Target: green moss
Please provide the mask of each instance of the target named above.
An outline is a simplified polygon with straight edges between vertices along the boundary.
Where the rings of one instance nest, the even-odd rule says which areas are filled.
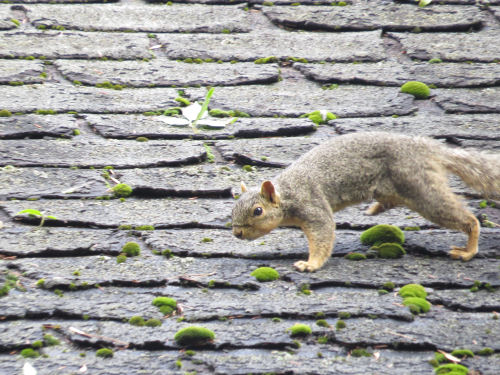
[[[131,195],[133,191],[133,189],[128,185],[124,183],[120,183],[116,185],[111,189],[111,190],[115,197],[127,197]]]
[[[422,285],[418,284],[408,284],[404,286],[398,291],[398,295],[399,295],[403,298],[412,297],[416,297],[424,299],[427,297],[427,293]]]
[[[40,340],[36,340],[38,341],[34,341],[31,346],[32,346],[33,349],[39,349],[43,347],[43,342]]]
[[[431,307],[431,305],[429,302],[422,298],[416,297],[408,297],[403,300],[403,305],[407,306],[413,314],[416,314],[425,313],[429,311]]]
[[[359,253],[354,252],[350,252],[343,257],[346,259],[356,261],[363,260],[367,259],[366,255]]]
[[[16,19],[11,19],[11,22],[15,24],[17,28],[18,27],[20,26],[20,21]]]
[[[338,315],[339,318],[342,319],[349,319],[351,316],[352,315],[348,312],[339,312]]]
[[[370,353],[364,349],[360,348],[356,348],[358,349],[353,349],[351,352],[351,356],[356,357],[370,357],[372,356],[371,353]]]
[[[413,226],[413,227],[408,226],[404,228],[404,231],[417,231],[421,230],[421,228],[417,226]]]
[[[106,358],[110,358],[114,356],[113,350],[112,350],[108,348],[102,348],[96,351],[96,355],[97,357]]]
[[[125,225],[120,225],[118,228],[118,230],[131,230],[132,228],[132,226],[131,225],[123,224]]]
[[[126,254],[125,255],[129,257],[138,256],[140,253],[140,245],[135,242],[127,242],[122,248],[122,252]]]
[[[178,344],[183,346],[198,345],[204,344],[209,341],[214,340],[215,336],[214,332],[206,328],[198,326],[190,326],[180,330],[175,334],[174,339]]]
[[[276,63],[279,61],[277,57],[273,56],[269,56],[271,57],[260,58],[254,61],[255,64],[261,64]]]
[[[81,131],[78,129],[73,129],[73,135],[77,136],[81,134]]]
[[[377,291],[379,295],[384,295],[390,293],[386,290],[384,289],[380,289]]]
[[[219,109],[212,109],[208,111],[210,116],[219,118],[232,117],[232,115],[231,111],[226,111]]]
[[[147,319],[149,320],[145,321],[144,325],[150,327],[157,327],[162,325],[162,321],[159,319],[153,318],[151,319]]]
[[[288,57],[287,60],[295,62],[308,63],[308,60],[304,58]]]
[[[360,238],[361,242],[365,245],[379,245],[385,243],[396,243],[403,244],[405,240],[404,234],[401,229],[395,226],[391,225],[384,224],[380,224],[372,227],[366,230],[361,234]]]
[[[205,149],[207,161],[210,163],[214,163],[215,161],[215,155],[213,154],[211,149],[209,145],[205,143],[203,145]]]
[[[441,365],[434,369],[435,373],[435,374],[439,375],[440,374],[452,374],[450,373],[457,374],[462,374],[466,375],[469,371],[468,368],[462,365],[458,364],[450,363],[451,364],[447,364]]]
[[[401,86],[401,92],[406,93],[413,95],[416,99],[427,99],[430,95],[430,88],[425,84],[421,82],[415,81],[410,81],[408,82],[407,82]]]
[[[467,349],[456,349],[451,352],[451,353],[453,356],[460,357],[474,357],[474,353],[471,350]]]
[[[282,321],[282,319],[278,317],[274,317],[270,320],[272,320],[272,322],[277,323]]]
[[[213,239],[212,238],[204,237],[201,241],[201,242],[206,243],[213,242]]]
[[[140,136],[141,137],[137,137],[135,140],[139,142],[147,142],[150,140],[146,137]]]
[[[433,58],[428,61],[428,62],[432,64],[440,63],[444,62],[439,58]]]
[[[108,81],[103,81],[105,82],[97,83],[96,86],[98,88],[104,88],[117,90],[121,90],[125,87],[124,85],[114,84]]]
[[[161,254],[162,255],[168,258],[172,258],[174,256],[172,250],[170,249],[166,249],[162,251]]]
[[[264,282],[273,281],[279,278],[279,273],[274,269],[270,267],[261,267],[254,270],[251,274],[251,276],[255,277],[259,282]]]
[[[322,319],[316,321],[316,325],[318,325],[318,326],[327,328],[330,327],[330,326],[326,320]]]
[[[382,288],[388,291],[392,291],[395,287],[395,286],[394,282],[390,281],[386,282],[382,285]]]
[[[45,334],[43,337],[44,341],[47,346],[55,346],[60,345],[60,341],[56,338],[50,334]]]
[[[43,115],[54,115],[58,113],[54,110],[39,109],[35,111],[36,114]]]
[[[319,336],[317,342],[320,344],[327,344],[328,342],[328,337],[326,336]]]
[[[150,231],[155,230],[155,227],[151,225],[140,225],[142,226],[137,226],[133,229],[137,230],[146,231]]]
[[[24,82],[20,81],[10,81],[7,83],[11,86],[19,86],[24,85]]]
[[[382,244],[377,246],[373,246],[372,249],[377,251],[378,255],[380,258],[389,259],[393,259],[402,257],[406,252],[400,244],[396,243],[384,243]]]
[[[22,350],[21,349],[20,355],[25,358],[36,358],[40,356],[40,353],[37,351],[31,348],[26,348]]]
[[[477,352],[478,355],[483,356],[490,356],[494,354],[494,350],[492,348],[486,347]]]
[[[289,328],[290,334],[293,337],[302,336],[306,336],[312,334],[312,331],[309,325],[305,324],[297,323],[296,324]]]
[[[251,172],[255,170],[254,169],[251,165],[245,165],[242,167],[243,171],[247,172]]]
[[[346,323],[342,320],[338,320],[336,323],[336,329],[338,330],[342,329],[346,327]]]
[[[152,304],[160,309],[160,310],[164,315],[168,315],[172,313],[177,307],[177,302],[175,299],[168,297],[160,296],[162,297],[157,297],[153,299]]]
[[[54,291],[54,295],[55,294],[60,297],[63,297],[64,295],[62,291],[63,290],[57,289],[55,289]]]
[[[43,279],[39,279],[36,283],[36,287],[41,288],[43,288],[45,281],[45,279],[41,278]]]
[[[321,87],[324,90],[333,90],[338,88],[340,86],[337,84],[332,84],[328,85],[325,85]]]
[[[129,322],[129,324],[136,326],[144,326],[145,324],[144,318],[140,316],[134,316],[130,318],[128,322]]]
[[[302,118],[307,117],[317,125],[324,124],[331,120],[333,120],[337,118],[337,116],[330,112],[317,110],[300,116]]]
[[[180,97],[176,97],[174,100],[180,103],[181,106],[186,107],[190,105],[191,103],[188,99],[184,98],[179,96]]]
[[[9,110],[5,109],[1,109],[0,112],[0,117],[11,117],[12,115],[12,114]]]

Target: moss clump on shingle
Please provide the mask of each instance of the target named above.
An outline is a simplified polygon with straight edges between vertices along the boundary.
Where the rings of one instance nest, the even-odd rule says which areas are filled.
[[[145,321],[144,325],[148,327],[155,327],[160,326],[162,325],[162,321],[160,319],[152,318]]]
[[[386,224],[379,224],[368,229],[363,232],[360,237],[361,242],[365,245],[369,245],[376,246],[385,243],[394,243],[403,244],[405,240],[404,234],[401,229],[395,226]]]
[[[350,252],[343,257],[346,259],[356,261],[363,260],[367,259],[366,255],[360,253],[354,252]]]
[[[122,247],[122,251],[126,256],[130,257],[137,256],[140,254],[140,245],[135,242],[128,242]]]
[[[5,109],[1,109],[0,112],[0,117],[11,117],[12,115],[12,114],[9,110]]]
[[[427,293],[422,285],[418,284],[408,284],[404,286],[398,291],[398,295],[399,295],[403,298],[412,297],[416,297],[425,299],[427,297]]]
[[[435,374],[439,375],[444,374],[457,375],[461,374],[466,375],[468,374],[469,370],[468,368],[462,365],[453,363],[449,363],[451,364],[447,364],[441,365],[434,369],[435,373]]]
[[[40,353],[32,348],[26,348],[22,350],[21,349],[20,355],[25,358],[36,358],[40,356]]]
[[[337,116],[330,112],[317,110],[300,116],[300,118],[302,118],[307,117],[317,125],[324,124],[331,120],[333,120],[337,118]]]
[[[129,319],[129,324],[136,326],[144,326],[145,324],[144,318],[143,318],[140,316],[134,316]]]
[[[410,81],[408,82],[407,82],[401,86],[401,92],[406,93],[413,95],[416,99],[427,99],[430,95],[430,88],[425,84],[421,82],[417,81]]]
[[[311,335],[312,331],[309,325],[305,324],[297,323],[296,324],[289,328],[290,334],[293,337]]]
[[[165,315],[169,315],[172,314],[177,307],[177,301],[174,299],[169,297],[165,297],[161,296],[163,297],[156,297],[152,302],[153,305],[159,308],[161,313]]]
[[[274,269],[270,267],[261,267],[254,270],[251,274],[251,276],[255,277],[259,282],[264,282],[273,281],[279,278],[279,273]]]
[[[214,332],[206,328],[198,326],[191,326],[179,330],[174,337],[175,341],[180,345],[184,346],[197,345],[201,345],[213,340],[215,336]]]
[[[451,352],[451,353],[453,356],[460,357],[474,357],[474,353],[471,350],[467,349],[456,349]]]
[[[102,348],[96,351],[96,356],[98,357],[105,358],[109,358],[113,357],[114,354],[112,350],[108,348]]]
[[[403,300],[403,305],[407,306],[413,314],[416,314],[425,313],[429,311],[431,307],[431,305],[429,302],[422,298],[416,297],[408,297]]]
[[[111,190],[112,192],[115,197],[124,197],[124,198],[129,196],[132,194],[133,190],[129,185],[122,183],[120,183],[111,188]]]
[[[377,251],[378,255],[378,257],[386,259],[394,259],[399,258],[406,254],[406,252],[400,244],[396,243],[384,243],[382,244],[377,246],[373,246],[372,249]]]

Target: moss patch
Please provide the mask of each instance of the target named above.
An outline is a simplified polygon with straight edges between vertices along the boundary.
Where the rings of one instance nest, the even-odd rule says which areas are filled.
[[[451,364],[446,364],[438,366],[435,370],[434,370],[436,374],[446,374],[455,375],[462,374],[466,375],[469,371],[468,368],[462,365],[458,364],[454,364],[450,363]]]
[[[407,306],[413,314],[416,314],[425,313],[429,311],[431,307],[431,305],[429,302],[422,298],[416,297],[408,297],[403,300],[403,305]]]
[[[401,92],[406,93],[413,95],[416,99],[427,99],[430,95],[430,88],[425,84],[421,82],[417,81],[410,81],[408,82],[407,82],[401,86]]]
[[[174,337],[175,341],[180,345],[184,346],[195,345],[201,345],[206,343],[209,341],[214,340],[215,336],[214,332],[206,328],[197,326],[191,326],[182,329],[177,332]]]
[[[140,253],[140,245],[135,242],[128,242],[123,246],[122,251],[125,255],[129,257],[138,256]]]
[[[133,191],[133,190],[129,185],[122,183],[115,185],[111,190],[114,196],[119,197],[127,197],[131,195]]]
[[[293,337],[311,335],[312,331],[309,325],[305,324],[297,323],[296,324],[289,328],[290,334]]]
[[[372,249],[377,251],[378,255],[380,258],[389,259],[394,259],[399,258],[406,254],[406,252],[403,248],[399,243],[384,243],[382,244],[377,246],[373,246]]]
[[[145,324],[144,318],[143,318],[140,316],[134,316],[129,319],[129,324],[136,326],[144,326]]]
[[[114,354],[112,350],[108,348],[102,348],[96,351],[96,356],[98,357],[105,358],[109,358],[113,357]]]
[[[302,118],[307,117],[317,125],[324,124],[331,120],[333,120],[337,118],[337,116],[330,112],[317,110],[300,116]]]
[[[251,276],[255,277],[259,282],[264,282],[273,281],[279,278],[279,273],[274,269],[270,267],[261,267],[254,270],[251,274]]]
[[[24,348],[20,353],[21,356],[25,358],[36,358],[40,356],[40,354],[38,351],[31,348]]]
[[[1,111],[0,109],[0,117],[8,117],[12,116],[12,113],[10,111],[6,109],[2,109]]]
[[[398,294],[403,298],[412,297],[416,297],[424,299],[427,297],[427,293],[422,285],[418,284],[408,284],[404,286],[398,291]]]
[[[366,230],[361,234],[360,239],[363,244],[366,245],[376,246],[385,243],[392,243],[403,244],[405,240],[404,232],[399,228],[395,226],[391,225],[384,224],[380,224],[372,227]]]
[[[159,308],[160,312],[165,315],[169,315],[172,314],[177,307],[177,302],[175,299],[168,297],[156,297],[152,302],[153,305]]]
[[[343,257],[346,259],[356,261],[363,260],[367,259],[366,255],[360,253],[354,252],[350,252]]]

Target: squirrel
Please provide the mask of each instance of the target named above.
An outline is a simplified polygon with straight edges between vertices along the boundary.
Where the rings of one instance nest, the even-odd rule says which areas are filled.
[[[365,213],[369,215],[375,215],[397,206],[403,205],[417,212],[430,221],[447,228],[463,231],[468,237],[467,245],[463,247],[452,246],[450,253],[451,258],[468,261],[478,252],[479,222],[448,185],[448,173],[457,175],[469,186],[488,197],[500,196],[500,154],[472,151],[448,147],[433,139],[425,137],[412,137],[400,134],[377,132],[358,132],[335,137],[313,148],[294,162],[271,181],[264,181],[259,188],[249,189],[241,182],[242,195],[232,209],[232,231],[237,238],[252,240],[264,235],[279,226],[293,226],[301,228],[308,240],[309,256],[307,261],[298,261],[293,265],[300,271],[314,271],[322,267],[332,253],[335,236],[334,213],[348,206],[375,199],[375,203]]]

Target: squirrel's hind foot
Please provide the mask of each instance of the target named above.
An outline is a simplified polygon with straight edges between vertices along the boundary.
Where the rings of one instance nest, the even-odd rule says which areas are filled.
[[[465,261],[468,261],[472,259],[477,252],[477,248],[472,250],[472,251],[466,248],[462,247],[452,246],[450,251],[449,253],[451,258],[456,259],[461,259]]]

